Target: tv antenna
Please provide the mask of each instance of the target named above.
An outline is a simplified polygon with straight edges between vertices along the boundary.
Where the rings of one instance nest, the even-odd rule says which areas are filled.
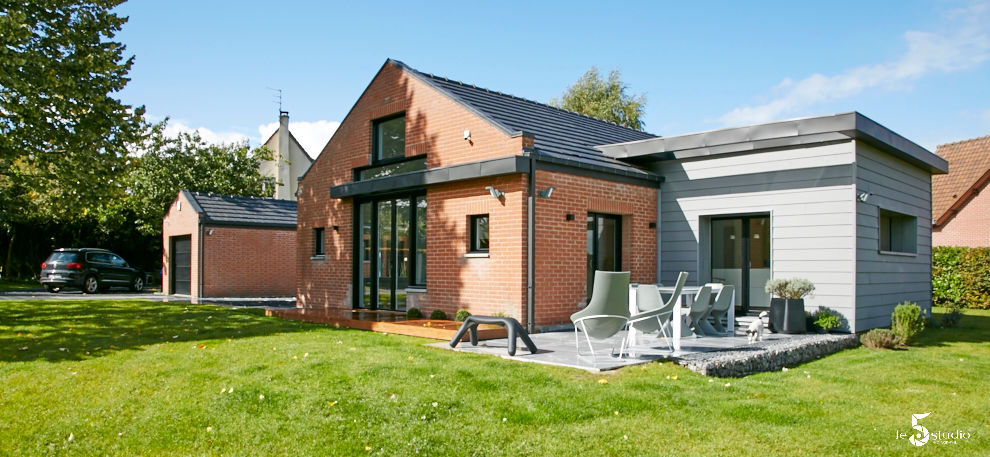
[[[280,115],[281,114],[286,112],[283,109],[283,90],[276,88],[268,87],[266,88],[276,93],[273,96],[273,100],[277,103]]]

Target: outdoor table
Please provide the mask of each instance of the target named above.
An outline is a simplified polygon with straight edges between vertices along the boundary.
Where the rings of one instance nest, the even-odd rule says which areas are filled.
[[[680,295],[675,303],[672,313],[671,322],[672,326],[671,337],[673,349],[673,355],[680,355],[681,351],[682,324],[682,318],[681,313],[685,306],[685,297],[693,298],[700,290],[702,286],[683,286],[681,290]],[[735,293],[734,291],[727,315],[727,326],[730,330],[730,335],[734,334],[735,320]],[[636,288],[631,286],[629,296],[629,305],[631,314],[637,314],[638,310],[636,298]],[[630,327],[628,336],[630,347],[635,346],[636,342],[637,332],[634,328]],[[659,292],[671,295],[674,291],[675,287],[658,285]],[[723,284],[712,284],[712,290],[713,294],[717,294],[722,288]],[[689,335],[693,334],[688,328]]]

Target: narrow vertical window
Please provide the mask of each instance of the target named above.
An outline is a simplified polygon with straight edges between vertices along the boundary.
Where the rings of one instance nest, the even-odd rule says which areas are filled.
[[[470,217],[470,243],[469,250],[472,252],[489,252],[489,217],[486,213],[485,215],[475,215]]]
[[[324,227],[313,228],[313,238],[314,242],[313,251],[313,256],[324,256]]]

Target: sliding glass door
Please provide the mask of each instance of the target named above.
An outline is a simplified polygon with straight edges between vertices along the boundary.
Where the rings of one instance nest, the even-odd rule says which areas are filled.
[[[717,218],[711,220],[711,281],[735,285],[737,292],[737,306],[741,306],[742,312],[747,312],[751,307],[764,308],[769,306],[769,296],[764,289],[766,281],[770,279],[770,219],[768,215],[739,217]]]
[[[425,286],[426,270],[425,254],[426,250],[426,202],[424,194],[379,199],[362,202],[358,205],[356,221],[355,266],[355,290],[361,291],[354,296],[355,308],[402,310],[406,309],[406,289],[411,286]]]

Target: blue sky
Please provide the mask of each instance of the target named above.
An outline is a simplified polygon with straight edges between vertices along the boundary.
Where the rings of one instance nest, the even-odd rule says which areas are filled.
[[[731,126],[856,110],[933,151],[936,145],[990,134],[990,1],[670,2],[469,2],[337,2],[171,1],[133,0],[117,8],[130,19],[118,37],[136,57],[130,83],[120,96],[128,103],[146,106],[150,115],[171,118],[173,129],[200,129],[205,137],[218,141],[247,138],[255,145],[274,131],[277,113],[273,88],[283,89],[283,107],[290,112],[292,131],[312,155],[316,155],[385,60],[394,57],[416,69],[541,102],[559,95],[593,65],[605,72],[618,67],[631,93],[646,93],[645,129],[654,134],[674,135]]]

